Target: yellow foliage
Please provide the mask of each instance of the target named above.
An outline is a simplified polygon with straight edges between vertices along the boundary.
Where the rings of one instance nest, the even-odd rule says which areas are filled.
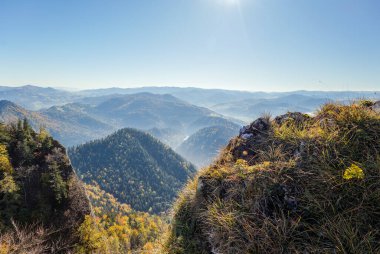
[[[46,139],[50,137],[50,136],[49,132],[45,129],[44,128],[40,128],[40,130],[38,134],[38,137],[40,141],[44,141]]]
[[[349,180],[354,178],[359,179],[363,179],[364,177],[364,173],[363,169],[362,169],[358,166],[356,164],[352,164],[351,166],[345,169],[343,177],[345,180]]]
[[[267,161],[265,161],[262,163],[264,167],[269,167],[271,164],[271,162]]]
[[[5,145],[0,145],[0,171],[2,171],[11,174],[13,171],[13,169],[10,162],[7,150]]]
[[[114,196],[100,189],[99,185],[86,185],[86,189],[92,203],[96,218],[87,218],[80,228],[79,232],[82,242],[76,252],[83,253],[128,253],[133,252],[140,253],[154,253],[149,249],[160,235],[165,225],[164,221],[160,217],[146,213],[133,211],[129,205],[120,203]]]
[[[8,153],[5,145],[1,144],[0,145],[0,155],[8,155]]]
[[[0,243],[0,254],[6,254],[10,253],[10,245],[7,243]]]
[[[103,228],[98,226],[98,220],[97,220],[91,216],[87,215],[84,221],[81,225],[78,230],[82,245],[78,246],[77,252],[80,253],[96,252],[107,253],[107,249],[106,234]]]
[[[11,194],[16,192],[20,189],[19,188],[15,182],[12,176],[5,173],[4,177],[1,181],[0,179],[0,193],[4,193]]]
[[[152,253],[155,249],[155,247],[153,243],[149,242],[148,242],[144,245],[143,249],[144,253]]]
[[[235,166],[240,167],[247,167],[249,166],[246,160],[242,159],[238,159],[235,164]]]

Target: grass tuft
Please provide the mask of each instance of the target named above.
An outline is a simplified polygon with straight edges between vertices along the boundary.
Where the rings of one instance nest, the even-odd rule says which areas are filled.
[[[173,214],[173,224],[165,243],[166,253],[370,253],[380,253],[380,115],[371,109],[373,103],[365,100],[349,105],[329,103],[320,108],[314,117],[290,113],[280,118],[270,121],[270,129],[263,133],[256,134],[253,139],[234,138],[222,152],[219,159],[213,165],[200,171],[197,177],[186,186],[177,202]]]

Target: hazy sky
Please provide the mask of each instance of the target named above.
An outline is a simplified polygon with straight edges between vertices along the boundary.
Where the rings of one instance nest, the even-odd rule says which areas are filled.
[[[276,91],[304,89],[313,90],[380,90],[380,1],[350,0],[145,0],[0,0],[0,85],[17,85],[32,84],[48,86],[82,88],[119,86],[124,87],[149,86],[193,86],[211,88]]]

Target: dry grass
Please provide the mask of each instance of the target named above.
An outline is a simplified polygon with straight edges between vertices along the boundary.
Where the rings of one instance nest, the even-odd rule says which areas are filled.
[[[238,138],[232,141],[215,164],[201,171],[196,179],[188,184],[176,204],[171,231],[167,239],[165,252],[171,253],[380,253],[380,115],[369,108],[370,103],[366,101],[346,106],[335,104],[324,105],[317,113],[315,117],[299,122],[290,119],[280,123],[271,120],[270,128],[264,137],[245,140]],[[345,178],[345,171],[354,169],[357,170]]]
[[[30,254],[53,253],[70,253],[73,247],[70,243],[63,239],[58,238],[55,236],[58,230],[54,230],[50,228],[46,228],[42,226],[37,224],[29,225],[25,227],[18,225],[13,221],[12,222],[13,228],[9,230],[5,233],[0,235],[0,254]]]

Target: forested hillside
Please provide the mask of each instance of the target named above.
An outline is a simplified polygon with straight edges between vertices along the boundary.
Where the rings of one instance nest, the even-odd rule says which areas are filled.
[[[0,125],[0,250],[4,253],[43,253],[47,251],[57,253],[70,251],[79,240],[77,230],[84,220],[86,215],[90,214],[90,205],[83,186],[72,169],[64,147],[50,137],[46,131],[42,129],[38,132],[34,131],[25,119],[12,126]]]
[[[38,132],[34,131],[25,119],[12,126],[0,124],[0,253],[26,253],[30,254],[53,253],[100,253],[104,254],[129,253],[150,253],[158,248],[158,238],[165,230],[167,225],[162,216],[152,215],[147,213],[134,211],[129,205],[121,203],[110,194],[105,192],[95,183],[84,185],[76,176],[63,147],[56,141],[43,129]]]
[[[157,213],[167,210],[176,196],[178,191],[183,185],[195,172],[195,167],[177,154],[170,148],[148,134],[134,129],[122,129],[103,139],[97,140],[72,148],[68,151],[72,164],[76,169],[80,177],[87,183],[94,181],[104,190],[115,196],[120,202],[129,204],[134,209],[140,211],[146,211]]]
[[[78,233],[80,237],[80,241],[75,250],[78,253],[124,254],[125,253],[137,253],[146,254],[154,253],[159,247],[159,238],[166,229],[167,225],[161,216],[153,215],[147,213],[134,211],[129,205],[120,203],[114,196],[102,190],[96,183],[86,184],[86,190],[91,202],[95,217],[87,216],[84,222],[79,229]]]

